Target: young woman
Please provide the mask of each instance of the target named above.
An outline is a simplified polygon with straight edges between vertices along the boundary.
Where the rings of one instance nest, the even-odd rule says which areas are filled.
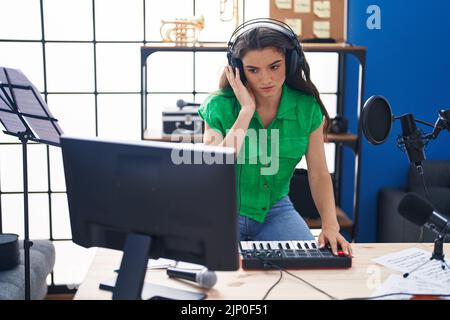
[[[288,196],[290,182],[296,166],[303,156],[306,156],[309,182],[313,198],[322,220],[322,231],[318,240],[320,248],[328,243],[335,255],[340,247],[345,254],[351,255],[351,246],[339,232],[331,178],[327,168],[324,149],[324,135],[329,122],[329,117],[315,86],[311,81],[309,67],[295,33],[286,25],[274,19],[258,19],[245,23],[236,29],[229,42],[228,55],[229,64],[225,69],[220,81],[220,90],[209,96],[199,109],[199,114],[205,122],[204,143],[234,148],[238,159],[237,174],[238,179],[240,240],[266,241],[287,240],[315,240],[309,228],[294,207]]]

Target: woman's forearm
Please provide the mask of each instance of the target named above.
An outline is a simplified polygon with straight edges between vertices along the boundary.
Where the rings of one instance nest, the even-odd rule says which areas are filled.
[[[254,113],[254,110],[248,109],[241,109],[237,118],[234,124],[230,130],[228,130],[227,134],[224,139],[221,143],[220,146],[226,147],[230,147],[234,149],[236,157],[237,157],[245,138],[249,125]]]

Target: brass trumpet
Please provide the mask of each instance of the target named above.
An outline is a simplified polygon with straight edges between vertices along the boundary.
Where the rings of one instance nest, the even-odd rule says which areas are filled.
[[[164,42],[173,42],[177,45],[181,45],[194,44],[198,42],[199,33],[204,27],[204,22],[205,20],[203,15],[195,16],[189,19],[181,18],[173,20],[161,20],[160,34]]]

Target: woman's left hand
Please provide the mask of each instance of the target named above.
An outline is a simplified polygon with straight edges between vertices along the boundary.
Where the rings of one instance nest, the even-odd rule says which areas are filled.
[[[328,242],[334,255],[338,255],[338,247],[340,247],[346,256],[347,255],[352,256],[352,249],[350,244],[339,232],[339,227],[335,227],[329,226],[324,225],[318,239],[318,243],[320,248],[324,247]]]

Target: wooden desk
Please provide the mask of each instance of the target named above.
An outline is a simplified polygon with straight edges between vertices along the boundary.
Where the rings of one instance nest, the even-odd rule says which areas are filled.
[[[387,254],[413,247],[427,250],[431,253],[433,249],[433,244],[413,244],[409,243],[393,244],[353,244],[354,255],[352,268],[339,270],[288,270],[330,294],[340,299],[369,296],[375,289],[372,284],[377,283],[381,284],[393,271],[372,262],[371,259]],[[145,280],[152,283],[190,291],[202,291],[206,293],[208,299],[228,299],[232,300],[251,299],[260,300],[279,277],[279,271],[246,271],[241,269],[233,272],[217,272],[218,281],[212,290],[199,289],[196,285],[167,277],[165,270],[149,270]],[[99,248],[84,281],[79,288],[74,299],[89,300],[96,300],[111,299],[112,293],[98,289],[99,283],[114,276],[113,270],[119,268],[122,252]],[[269,294],[268,299],[329,299],[325,296],[285,272],[281,281]],[[444,246],[445,254],[450,256],[450,246]]]

